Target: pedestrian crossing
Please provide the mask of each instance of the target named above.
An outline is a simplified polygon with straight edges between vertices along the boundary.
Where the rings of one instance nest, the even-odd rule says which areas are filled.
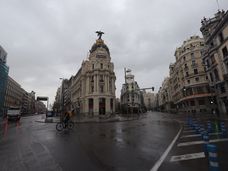
[[[228,138],[226,137],[222,137],[224,134],[220,131],[219,131],[217,126],[216,129],[218,130],[214,130],[214,132],[207,133],[210,138],[210,140],[206,141],[202,139],[201,138],[203,134],[204,131],[207,131],[204,126],[208,124],[204,123],[200,123],[199,126],[193,125],[196,127],[191,126],[188,124],[184,124],[183,126],[183,130],[180,137],[179,137],[177,143],[176,141],[176,146],[173,147],[177,149],[172,153],[172,154],[169,159],[171,163],[188,161],[189,160],[194,160],[206,158],[207,156],[205,152],[205,144],[210,143],[214,143],[227,142]]]

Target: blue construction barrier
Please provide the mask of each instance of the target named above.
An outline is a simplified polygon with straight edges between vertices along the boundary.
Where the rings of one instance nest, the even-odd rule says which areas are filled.
[[[202,138],[204,142],[204,150],[207,155],[208,149],[207,151],[207,146],[209,143],[209,135],[207,131],[205,131],[201,134],[202,136]]]
[[[225,126],[225,123],[224,122],[220,122],[220,130],[221,132],[220,137],[223,138],[227,138],[227,130]]]
[[[207,144],[208,157],[209,163],[209,171],[219,171],[218,155],[217,150],[217,146],[212,144]]]
[[[208,133],[212,133],[213,131],[212,125],[210,120],[209,122],[208,120],[207,125],[207,127]]]

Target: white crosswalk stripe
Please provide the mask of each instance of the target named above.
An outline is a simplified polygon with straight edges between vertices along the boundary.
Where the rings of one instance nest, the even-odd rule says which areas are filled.
[[[198,153],[184,154],[185,155],[172,156],[170,160],[170,162],[173,162],[185,160],[190,160],[194,159],[203,158],[205,157],[205,153],[204,152],[200,152]]]

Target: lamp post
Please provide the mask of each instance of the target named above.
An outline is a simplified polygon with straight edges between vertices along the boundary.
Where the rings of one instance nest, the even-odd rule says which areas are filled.
[[[62,77],[58,79],[62,80],[61,87],[61,94],[60,92],[61,98],[61,105],[60,106],[61,110],[60,119],[64,118],[63,117],[64,107],[64,91],[63,93],[64,89],[63,85],[64,87],[64,82],[65,78],[62,78]]]

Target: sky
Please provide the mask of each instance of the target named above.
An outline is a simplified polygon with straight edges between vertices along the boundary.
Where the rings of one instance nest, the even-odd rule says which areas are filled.
[[[124,68],[130,68],[135,76],[135,79],[141,88],[150,87],[154,86],[157,93],[162,82],[169,74],[169,64],[175,61],[174,55],[175,49],[181,45],[183,41],[194,35],[202,36],[200,31],[201,21],[202,17],[211,18],[217,12],[218,6],[215,0],[139,0],[45,0],[0,0],[0,44],[8,53],[7,60],[7,64],[10,68],[9,75],[19,83],[23,89],[29,92],[33,90],[36,92],[36,96],[48,96],[51,103],[53,103],[57,89],[61,84],[60,78],[68,78],[76,74],[81,65],[82,61],[86,59],[89,51],[91,47],[97,38],[95,31],[101,30],[105,33],[102,38],[109,48],[116,76],[116,96],[119,97],[121,88],[124,81]],[[220,9],[228,10],[228,0],[218,0]]]

